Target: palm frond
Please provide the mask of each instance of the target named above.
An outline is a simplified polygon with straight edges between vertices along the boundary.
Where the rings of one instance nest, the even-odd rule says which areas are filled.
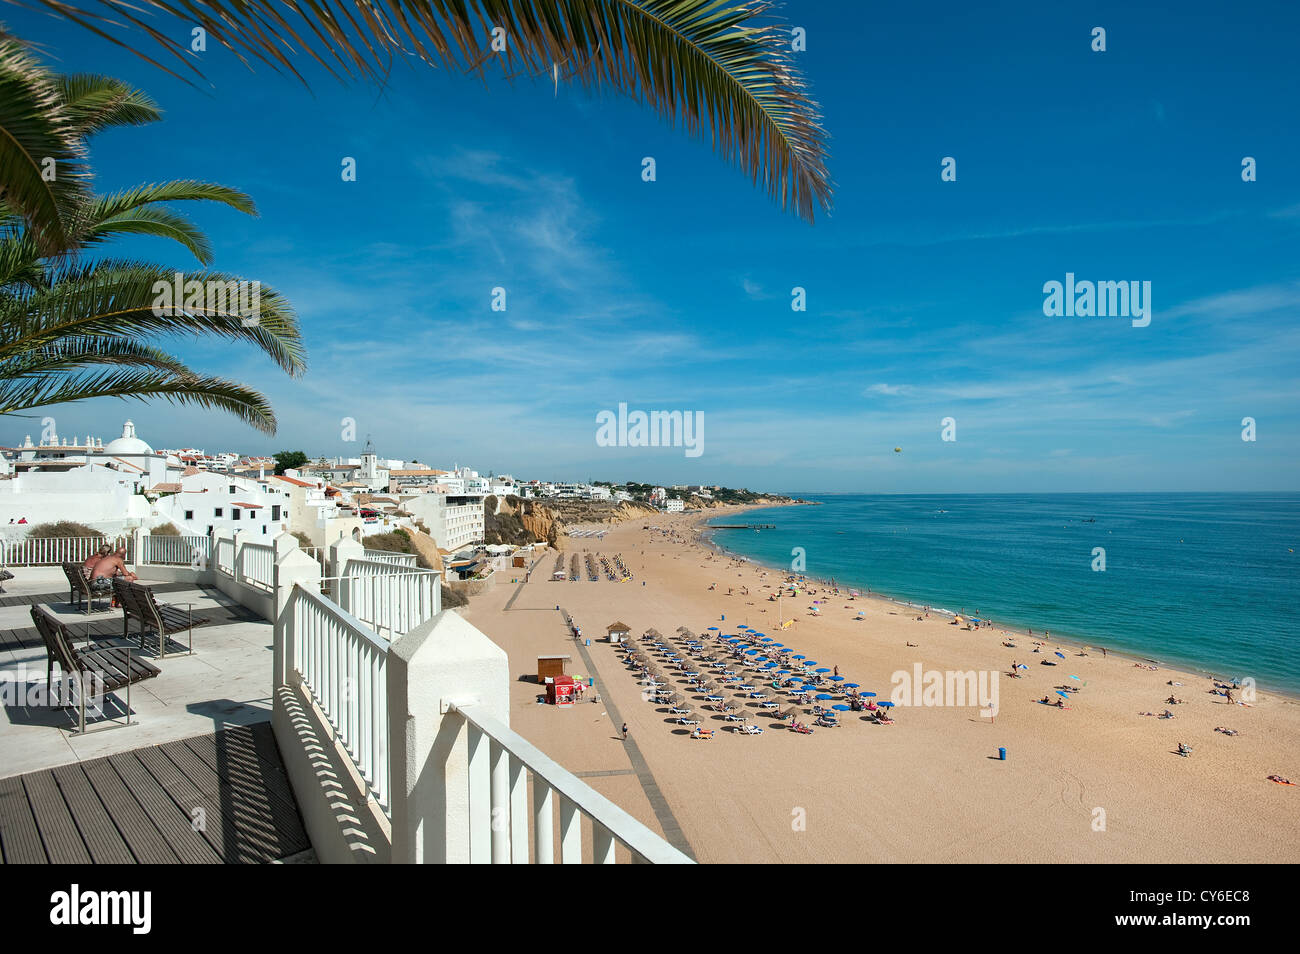
[[[654,108],[662,117],[698,136],[707,131],[714,149],[785,206],[811,222],[816,211],[829,209],[831,185],[826,165],[826,143],[817,108],[792,60],[789,28],[769,17],[772,6],[767,0],[301,0],[94,0],[101,13],[73,7],[62,0],[24,0],[59,14],[139,54],[137,33],[143,32],[189,69],[199,69],[175,38],[181,31],[157,28],[153,13],[204,29],[210,38],[251,66],[256,61],[305,81],[298,67],[313,62],[335,76],[384,82],[394,62],[411,59],[476,75],[497,68],[505,74],[551,75],[553,70],[586,85],[609,85]],[[504,54],[492,51],[492,28],[501,26],[508,40]]]
[[[276,420],[270,405],[262,394],[239,383],[213,377],[203,377],[145,369],[115,369],[66,375],[57,374],[11,379],[0,378],[0,415],[42,407],[104,397],[132,398],[142,400],[161,398],[175,404],[223,410],[268,434],[275,434]]]
[[[27,222],[32,240],[44,253],[67,248],[66,212],[84,200],[88,190],[84,148],[68,112],[63,108],[58,86],[18,40],[4,35],[0,40],[0,213],[21,215]]]
[[[66,336],[127,337],[153,337],[173,335],[210,336],[247,342],[259,348],[291,376],[305,372],[306,358],[296,315],[288,301],[271,287],[260,285],[241,296],[239,277],[210,270],[177,274],[150,263],[103,261],[66,267],[53,273],[48,287],[24,296],[0,300],[0,360],[32,348],[47,346]],[[181,283],[181,299],[174,294],[178,279]]]
[[[122,234],[144,235],[169,239],[177,242],[187,248],[199,262],[206,265],[212,261],[212,248],[207,236],[190,220],[166,208],[144,207],[112,215],[86,227],[81,236],[82,247],[90,247]]]
[[[78,135],[83,138],[108,128],[142,125],[159,120],[162,114],[156,103],[145,93],[116,78],[92,74],[59,75],[56,80],[63,104]]]

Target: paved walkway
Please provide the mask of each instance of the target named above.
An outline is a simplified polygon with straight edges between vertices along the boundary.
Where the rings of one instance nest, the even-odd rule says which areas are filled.
[[[623,743],[631,765],[654,812],[667,841],[693,860],[697,860],[692,849],[640,750],[633,738],[629,736]],[[620,733],[624,721],[611,695],[607,691],[595,662],[585,645],[583,639],[576,640],[578,650],[588,671],[592,675],[602,703],[612,722],[616,734]],[[567,619],[567,613],[561,608],[560,613]]]

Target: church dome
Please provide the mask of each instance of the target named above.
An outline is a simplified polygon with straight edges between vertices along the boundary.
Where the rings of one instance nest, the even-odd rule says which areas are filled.
[[[135,427],[132,421],[128,420],[124,425],[122,436],[112,441],[104,447],[104,453],[112,456],[133,455],[151,455],[155,452],[147,443],[135,436]]]

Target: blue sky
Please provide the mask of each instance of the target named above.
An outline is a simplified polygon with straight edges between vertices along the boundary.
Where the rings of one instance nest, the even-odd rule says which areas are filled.
[[[177,343],[197,368],[247,381],[272,397],[281,431],[269,439],[218,413],[108,400],[52,409],[61,434],[114,436],[128,415],[151,444],[253,452],[360,453],[341,438],[340,419],[351,416],[382,454],[532,477],[721,484],[787,491],[944,492],[1159,490],[1287,490],[1299,488],[1300,132],[1293,118],[1300,87],[1292,49],[1300,18],[1294,4],[1179,4],[1176,16],[1142,3],[932,5],[899,12],[822,0],[785,6],[785,18],[808,31],[800,63],[824,112],[836,189],[833,213],[810,226],[785,213],[709,149],[625,98],[542,82],[483,82],[417,67],[399,70],[388,90],[344,86],[309,70],[313,91],[264,69],[252,76],[220,49],[202,55],[212,89],[195,90],[71,25],[0,5],[0,20],[42,48],[56,70],[109,72],[146,88],[167,112],[155,127],[109,133],[92,143],[100,190],[171,177],[207,178],[248,190],[260,206],[257,220],[223,209],[189,209],[214,239],[217,267],[277,287],[297,306],[309,350],[309,374],[289,381],[259,354],[225,345]],[[1042,285],[1069,272],[1081,279],[1151,281],[1153,321],[1044,317]],[[618,406],[704,412],[704,450],[597,447],[596,413]],[[114,248],[184,269],[195,266],[178,246],[137,239]],[[40,423],[9,418],[0,442],[14,443]],[[489,310],[492,287],[507,288],[507,312]],[[358,181],[341,181],[341,157],[357,158]],[[957,158],[957,182],[940,181],[942,157]],[[1258,182],[1241,181],[1242,157],[1257,158]],[[807,289],[807,312],[790,311],[792,287]],[[658,181],[641,181],[642,157],[656,157]],[[1092,27],[1107,29],[1107,52],[1090,50]],[[1245,416],[1257,419],[1258,441],[1240,440]],[[942,418],[955,418],[957,441],[941,441]]]

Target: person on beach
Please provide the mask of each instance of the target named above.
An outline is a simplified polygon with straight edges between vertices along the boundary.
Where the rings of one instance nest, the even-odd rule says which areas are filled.
[[[624,741],[626,741],[628,737],[628,725],[625,723],[622,724],[621,733]]]

